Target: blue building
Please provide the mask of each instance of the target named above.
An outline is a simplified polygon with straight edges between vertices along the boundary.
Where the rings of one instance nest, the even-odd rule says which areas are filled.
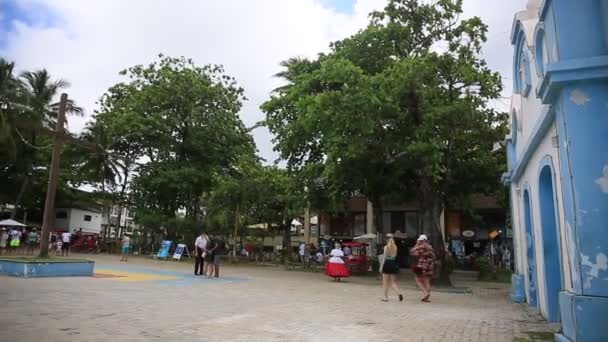
[[[608,341],[608,0],[530,0],[525,10],[516,14],[512,28],[511,41],[514,46],[514,91],[511,103],[511,132],[507,139],[509,172],[504,175],[504,182],[510,187],[516,260],[516,274],[513,278],[513,300],[526,303],[538,309],[548,321],[561,323],[561,332],[555,336],[557,341]]]

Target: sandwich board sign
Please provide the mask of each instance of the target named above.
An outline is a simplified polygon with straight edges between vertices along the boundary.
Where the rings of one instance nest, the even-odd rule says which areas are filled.
[[[189,255],[188,251],[187,250],[187,246],[184,244],[178,244],[175,251],[173,255],[173,259],[180,260],[184,253],[184,252]]]
[[[159,258],[167,259],[169,255],[169,251],[172,244],[172,241],[164,240],[166,241],[163,241],[159,250],[157,254],[157,258],[161,259]]]

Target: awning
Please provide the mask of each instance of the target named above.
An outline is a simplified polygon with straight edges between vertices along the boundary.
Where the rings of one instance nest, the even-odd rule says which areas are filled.
[[[0,221],[0,226],[19,227],[26,227],[26,225],[11,219],[8,219]]]
[[[368,233],[363,235],[354,237],[353,240],[373,240],[377,238],[376,234]]]

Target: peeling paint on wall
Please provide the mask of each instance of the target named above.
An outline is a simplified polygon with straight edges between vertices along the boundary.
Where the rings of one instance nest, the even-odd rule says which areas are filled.
[[[570,100],[577,105],[582,106],[586,105],[586,103],[590,101],[590,98],[583,92],[580,90],[576,89],[572,91],[570,96]]]
[[[608,164],[607,164],[603,167],[602,176],[596,179],[595,183],[599,185],[600,188],[603,193],[608,194]]]
[[[592,262],[588,256],[581,254],[581,265],[589,267],[589,270],[585,274],[585,278],[583,286],[587,289],[591,287],[592,280],[597,279],[600,273],[600,271],[604,271],[608,270],[608,257],[603,253],[598,253],[595,258],[595,262]]]
[[[570,224],[566,219],[565,223],[567,236],[567,242],[566,246],[568,251],[569,262],[573,263],[577,261],[576,254],[577,256],[575,245],[575,233]],[[570,268],[572,282],[574,287],[580,283],[580,276],[578,270],[579,269],[575,266]]]

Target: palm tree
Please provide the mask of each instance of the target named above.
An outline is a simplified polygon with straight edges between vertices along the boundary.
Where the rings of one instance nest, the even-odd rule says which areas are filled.
[[[17,122],[16,108],[18,108],[20,91],[20,84],[13,75],[14,63],[9,62],[2,58],[0,58],[0,141],[6,148],[6,152],[13,160],[16,156],[16,143],[13,130]]]
[[[59,94],[61,89],[67,88],[71,85],[67,81],[60,79],[52,82],[50,75],[46,69],[42,69],[34,72],[23,72],[20,76],[20,81],[27,94],[28,105],[30,109],[26,115],[28,119],[42,123],[46,128],[54,128],[57,113],[59,106],[59,102],[52,102]],[[68,100],[66,109],[66,113],[81,116],[84,114],[84,110],[76,105],[73,100]]]
[[[85,131],[81,136],[81,140],[85,146],[90,152],[81,168],[82,172],[92,174],[92,179],[101,185],[101,190],[103,197],[103,213],[108,219],[108,226],[106,229],[106,234],[111,225],[110,218],[110,205],[108,201],[106,190],[106,186],[115,187],[123,178],[123,172],[126,168],[123,157],[116,152],[117,143],[104,125],[99,122],[88,125]]]
[[[4,129],[12,132],[11,136],[19,138],[12,141],[19,140],[23,147],[21,158],[26,172],[23,173],[21,186],[18,192],[11,217],[14,218],[29,184],[31,176],[31,171],[34,167],[38,156],[38,150],[47,148],[37,146],[37,137],[41,134],[49,134],[55,125],[59,103],[54,101],[61,89],[68,87],[69,83],[63,80],[52,81],[47,70],[43,69],[35,72],[23,72],[17,81],[15,109],[12,123]],[[67,113],[78,115],[84,115],[83,109],[75,105],[74,100],[68,100]]]
[[[273,76],[286,80],[287,84],[274,89],[273,92],[284,92],[288,90],[295,82],[297,77],[302,74],[311,71],[315,69],[319,66],[319,62],[312,62],[305,58],[297,57],[293,57],[281,62],[280,64],[284,69]]]

